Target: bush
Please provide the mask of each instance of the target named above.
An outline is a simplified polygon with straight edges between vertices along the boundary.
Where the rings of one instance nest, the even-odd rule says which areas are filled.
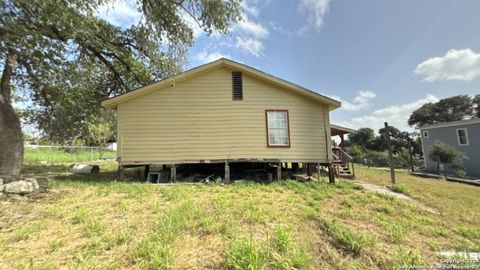
[[[384,167],[389,165],[388,161],[388,157],[383,152],[373,151],[369,150],[368,152],[367,150],[366,156],[370,161],[371,164],[375,166],[377,166]]]
[[[365,152],[361,147],[357,145],[352,145],[354,146],[350,147],[348,151],[349,155],[351,155],[355,163],[364,163],[363,160],[365,157]]]

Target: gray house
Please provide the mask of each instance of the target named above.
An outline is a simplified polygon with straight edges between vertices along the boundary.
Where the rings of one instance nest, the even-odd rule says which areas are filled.
[[[449,122],[424,126],[420,128],[422,144],[422,150],[424,154],[425,166],[426,170],[433,172],[437,170],[437,163],[428,158],[428,154],[434,143],[438,141],[445,143],[464,153],[469,158],[463,160],[463,167],[468,176],[476,177],[480,178],[480,118],[475,118],[473,119]]]

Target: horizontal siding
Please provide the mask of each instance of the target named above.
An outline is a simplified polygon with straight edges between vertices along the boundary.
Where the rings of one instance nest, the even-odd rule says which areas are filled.
[[[231,71],[222,68],[179,83],[174,86],[161,89],[129,101],[118,106],[119,126],[120,157],[123,162],[200,160],[227,159],[265,159],[304,160],[326,160],[325,134],[324,125],[328,123],[328,109],[323,105],[286,90],[278,88],[247,75],[243,75],[244,101],[232,101]],[[267,148],[265,114],[265,109],[276,109],[289,110],[291,148]]]

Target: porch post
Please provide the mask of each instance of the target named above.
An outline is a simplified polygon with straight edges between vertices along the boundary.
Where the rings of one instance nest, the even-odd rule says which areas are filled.
[[[277,181],[280,181],[282,178],[282,164],[280,163],[278,163],[277,168]]]
[[[117,171],[118,179],[119,181],[123,181],[124,179],[124,167],[123,165],[119,165]]]
[[[148,180],[148,175],[150,171],[150,165],[145,165],[144,170],[144,178]]]
[[[176,182],[176,165],[174,164],[173,163],[170,171],[170,174],[171,182]]]
[[[321,181],[321,164],[319,163],[317,163],[317,172],[318,176],[317,174],[318,180],[319,181]]]
[[[330,168],[328,169],[329,175],[329,183],[331,184],[335,184],[335,175],[334,168],[332,163],[329,163],[328,167]]]
[[[225,162],[224,173],[224,179],[225,183],[229,184],[230,182],[230,172],[229,165],[228,161]]]

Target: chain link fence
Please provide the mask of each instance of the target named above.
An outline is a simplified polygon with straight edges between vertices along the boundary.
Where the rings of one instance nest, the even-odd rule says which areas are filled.
[[[67,163],[82,162],[104,160],[116,160],[116,151],[109,147],[78,146],[64,146],[42,145],[24,145],[25,152],[24,155],[24,163],[29,164],[48,164]]]

